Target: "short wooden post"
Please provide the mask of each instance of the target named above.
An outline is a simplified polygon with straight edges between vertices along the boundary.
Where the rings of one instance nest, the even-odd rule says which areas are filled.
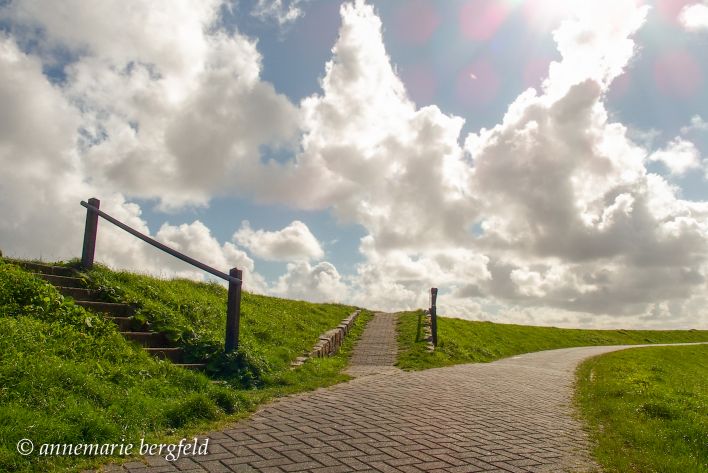
[[[241,291],[242,287],[242,271],[236,268],[232,268],[229,272],[230,276],[238,279],[238,282],[229,281],[228,293],[226,326],[225,351],[228,353],[238,349],[239,330],[240,320]]]
[[[437,325],[436,302],[438,290],[437,288],[431,288],[431,305],[430,309],[431,321],[431,327],[433,346],[437,346],[437,342],[438,338],[437,333]]]
[[[99,216],[97,212],[91,208],[87,208],[82,254],[81,266],[85,269],[91,269],[93,265],[94,259],[97,232],[98,218]],[[100,201],[95,198],[89,198],[88,204],[98,209],[100,206]]]

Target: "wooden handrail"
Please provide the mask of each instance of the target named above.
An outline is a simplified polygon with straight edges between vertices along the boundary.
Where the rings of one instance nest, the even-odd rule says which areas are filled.
[[[155,240],[150,237],[139,232],[102,211],[98,208],[82,200],[81,205],[92,211],[127,232],[157,248],[169,254],[211,274],[227,281],[237,283],[242,281],[240,280],[198,261]]]
[[[99,216],[134,236],[159,249],[206,272],[229,282],[227,306],[227,320],[225,346],[225,351],[230,352],[238,347],[242,277],[242,271],[233,267],[228,274],[218,270],[167,246],[129,226],[100,210],[100,201],[94,197],[87,202],[81,201],[81,205],[87,209],[86,224],[85,229],[81,264],[84,269],[91,269],[93,265],[96,241],[98,220]]]

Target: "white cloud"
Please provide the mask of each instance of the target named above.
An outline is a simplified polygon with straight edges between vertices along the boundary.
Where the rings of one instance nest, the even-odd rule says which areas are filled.
[[[0,9],[1,17],[14,21],[15,36],[0,35],[0,163],[4,176],[0,189],[0,236],[5,254],[22,257],[69,258],[80,254],[85,211],[78,202],[91,196],[101,197],[103,209],[144,233],[151,234],[137,205],[127,202],[125,195],[158,195],[168,203],[189,194],[189,186],[178,186],[180,173],[186,181],[197,177],[179,170],[182,165],[165,151],[163,141],[170,113],[182,110],[174,104],[191,103],[184,97],[200,92],[201,76],[228,70],[243,79],[245,94],[260,100],[251,90],[270,87],[258,81],[259,57],[253,45],[241,37],[204,36],[204,25],[213,19],[213,4],[197,3],[191,10],[189,3],[134,4],[132,21],[114,22],[123,7],[121,2],[105,3],[92,10],[79,2],[67,2],[57,13],[54,4],[43,7],[35,2],[13,2]],[[103,222],[99,229],[97,259],[119,268],[130,268],[166,275],[185,275],[203,279],[203,274]],[[220,246],[200,222],[178,227],[163,226],[156,236],[225,270],[238,265],[247,273],[245,287],[262,292],[267,289],[264,280],[254,271],[253,262],[230,242]],[[42,66],[52,61],[52,51],[58,47],[72,49],[79,57],[66,68],[67,78],[61,85],[52,85],[42,71]],[[37,56],[26,54],[17,46],[34,27],[43,27]],[[250,52],[227,60],[228,54]],[[173,28],[177,20],[182,21],[183,29]],[[144,48],[131,43],[135,38]],[[186,201],[200,201],[191,196]]]
[[[658,161],[663,163],[673,175],[682,175],[692,169],[700,168],[700,152],[692,142],[677,137],[668,143],[666,147],[651,154],[648,159],[652,161]]]
[[[690,124],[681,128],[681,134],[685,135],[692,132],[699,131],[708,131],[708,123],[699,115],[694,115],[691,119]]]
[[[57,48],[65,48],[82,56],[98,58],[116,66],[133,63],[153,66],[156,73],[167,75],[167,80],[180,79],[198,72],[208,47],[204,29],[216,19],[221,0],[169,0],[139,1],[128,4],[119,0],[110,0],[90,5],[80,0],[68,0],[60,3],[37,0],[10,1],[0,9],[0,17],[11,21],[13,33],[24,41],[37,41],[45,59],[50,60]],[[36,28],[42,29],[42,34],[37,35]]]
[[[198,220],[191,223],[174,226],[167,223],[163,224],[153,236],[157,241],[228,274],[230,268],[235,267],[243,271],[243,289],[259,293],[268,292],[267,284],[261,275],[256,272],[253,260],[231,243],[220,244],[211,234],[210,230]],[[137,269],[164,277],[180,277],[198,280],[222,280],[209,274],[155,248],[127,234],[104,220],[100,219],[96,255],[97,260],[114,267]],[[139,216],[139,210],[136,205],[120,202],[116,205],[104,206],[102,201],[102,208],[106,207],[110,209],[105,211],[150,236],[150,232],[145,223]]]
[[[305,260],[287,264],[287,272],[279,278],[272,290],[273,294],[296,299],[301,299],[316,302],[341,302],[348,298],[348,289],[335,267],[330,262],[321,262],[313,266]]]
[[[613,3],[606,0],[600,0],[596,2],[578,2],[573,16],[563,21],[560,27],[554,31],[553,35],[562,58],[560,62],[556,61],[552,62],[549,69],[549,77],[544,83],[544,90],[549,99],[559,99],[567,93],[569,88],[590,79],[606,90],[612,80],[620,75],[634,53],[635,43],[630,37],[644,22],[649,10],[649,6],[637,6],[637,2],[623,0]]]
[[[708,30],[708,3],[703,2],[685,6],[681,11],[679,15],[679,20],[686,30],[693,31]]]
[[[81,177],[81,166],[74,149],[74,137],[80,122],[80,115],[63,98],[60,90],[50,84],[43,74],[40,60],[21,52],[13,40],[0,34],[0,126],[0,167],[2,174],[0,185],[0,238],[5,254],[35,255],[38,250],[50,255],[55,253],[70,254],[80,241],[62,237],[72,234],[72,221],[79,227],[82,215],[79,199],[88,193],[89,187]]]
[[[522,307],[537,306],[576,312],[575,322],[581,320],[580,314],[612,315],[625,322],[624,316],[641,314],[648,305],[667,300],[679,300],[705,291],[705,270],[707,257],[706,205],[682,201],[662,177],[648,174],[644,166],[646,151],[628,139],[625,126],[610,121],[602,99],[612,79],[623,71],[634,47],[630,37],[646,15],[645,8],[632,9],[633,2],[619,3],[616,8],[627,10],[625,28],[595,29],[592,16],[580,21],[566,21],[557,34],[564,60],[554,67],[540,94],[532,90],[521,95],[510,107],[501,124],[468,140],[474,159],[474,175],[470,186],[483,204],[482,217],[484,232],[477,244],[490,255],[492,279],[480,292]],[[607,38],[598,41],[595,35],[605,35],[622,45],[618,50],[600,48],[587,55],[587,67],[563,73],[586,48],[573,45],[574,39],[583,38],[598,44],[606,44]],[[670,162],[676,172],[694,164],[687,160],[678,161],[674,152]]]
[[[251,12],[252,15],[263,20],[268,20],[277,22],[281,27],[294,22],[304,14],[300,6],[309,0],[258,0]]]
[[[333,207],[335,213],[341,220],[360,223],[373,235],[375,245],[381,248],[402,248],[421,249],[433,245],[435,240],[447,242],[463,242],[469,240],[463,223],[473,221],[475,202],[463,191],[464,181],[470,170],[463,163],[461,149],[457,141],[463,122],[461,118],[445,116],[435,105],[418,110],[407,97],[404,86],[393,70],[383,45],[380,22],[372,7],[361,2],[343,4],[340,35],[322,81],[322,93],[307,98],[302,102],[304,135],[302,141],[302,151],[292,166],[291,175],[297,186],[276,186],[292,192],[280,198],[307,208]]]
[[[298,111],[292,104],[269,84],[260,80],[261,58],[253,41],[236,32],[229,34],[218,28],[220,0],[204,2],[194,0],[133,2],[129,8],[122,1],[114,0],[87,8],[85,2],[73,1],[58,4],[29,0],[11,3],[0,9],[0,16],[11,22],[16,35],[22,42],[38,42],[41,60],[49,64],[56,62],[58,53],[75,58],[64,67],[66,78],[61,91],[67,103],[81,116],[78,159],[91,168],[91,178],[97,185],[135,197],[159,199],[163,208],[174,208],[189,204],[205,206],[214,194],[228,194],[235,188],[249,190],[269,171],[260,164],[259,146],[287,146],[297,135]]]
[[[282,229],[277,231],[253,230],[247,221],[243,222],[241,227],[233,236],[235,241],[249,250],[253,255],[271,261],[287,261],[319,259],[324,256],[324,252],[319,242],[303,222],[296,220]]]
[[[534,315],[535,324],[546,321],[541,311],[563,311],[562,321],[589,324],[595,317],[636,324],[649,305],[684,299],[705,291],[707,248],[706,205],[682,201],[666,181],[645,171],[646,150],[629,140],[625,126],[610,121],[602,100],[612,80],[624,71],[636,48],[631,36],[645,20],[647,9],[628,2],[604,2],[563,23],[555,35],[563,60],[553,64],[542,91],[526,90],[510,107],[501,124],[465,139],[472,166],[457,142],[462,121],[429,107],[417,110],[408,99],[383,48],[378,17],[361,1],[342,7],[342,29],[322,83],[323,93],[303,100],[306,133],[292,173],[321,185],[304,185],[292,199],[307,207],[333,207],[338,217],[363,224],[370,234],[362,240],[362,254],[367,258],[352,281],[352,298],[363,297],[386,310],[427,304],[427,288],[436,284],[450,291],[455,309],[468,314],[480,314],[481,302]],[[436,268],[435,251],[448,253],[452,262],[442,274]],[[478,256],[480,267],[461,257],[468,253]],[[477,237],[469,230],[475,223],[484,231]],[[611,23],[603,13],[615,12]]]

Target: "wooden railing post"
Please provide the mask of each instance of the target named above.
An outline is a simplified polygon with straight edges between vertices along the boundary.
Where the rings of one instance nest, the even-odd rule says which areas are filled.
[[[437,334],[437,325],[436,302],[438,290],[437,288],[431,288],[431,304],[430,308],[431,322],[431,327],[433,346],[437,346],[438,337]]]
[[[238,283],[229,280],[228,294],[226,327],[225,348],[225,352],[229,353],[237,349],[239,336],[240,314],[242,279],[242,271],[236,268],[232,268],[229,272],[229,275],[239,280]]]
[[[82,254],[81,265],[84,269],[91,269],[93,265],[94,259],[97,232],[98,218],[99,216],[97,212],[91,208],[87,208]],[[100,201],[95,198],[90,198],[87,203],[96,208],[100,208]]]

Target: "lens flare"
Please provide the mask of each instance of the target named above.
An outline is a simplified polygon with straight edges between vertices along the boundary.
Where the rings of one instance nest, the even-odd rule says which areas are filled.
[[[489,40],[496,32],[503,23],[511,9],[506,3],[493,0],[469,0],[462,5],[459,15],[459,21],[460,33],[464,38],[477,41],[482,41]]]
[[[480,105],[485,105],[491,102],[496,98],[500,88],[501,83],[500,76],[495,67],[489,60],[484,58],[478,60],[461,70],[458,74],[456,88],[457,97],[463,104],[471,106]]]
[[[668,96],[683,99],[689,99],[695,95],[701,86],[703,79],[700,67],[697,61],[689,52],[682,50],[676,50],[662,54],[656,61],[654,65],[654,77],[657,88],[660,92]]]
[[[401,5],[396,11],[393,30],[397,38],[402,42],[413,44],[424,44],[431,38],[440,25],[441,21],[440,16],[436,7],[430,0],[411,0]]]

